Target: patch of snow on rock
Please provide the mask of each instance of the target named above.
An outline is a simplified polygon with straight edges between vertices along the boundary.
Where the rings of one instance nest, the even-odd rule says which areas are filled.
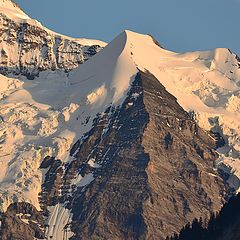
[[[67,239],[72,238],[73,234],[70,229],[70,225],[72,217],[72,215],[69,209],[65,208],[62,204],[57,204],[57,205],[49,207],[48,208],[50,215],[48,222],[46,232],[46,236],[45,234],[46,239],[57,240],[63,239]]]
[[[99,168],[102,166],[100,164],[96,163],[94,158],[91,158],[88,162],[89,165],[94,168]]]

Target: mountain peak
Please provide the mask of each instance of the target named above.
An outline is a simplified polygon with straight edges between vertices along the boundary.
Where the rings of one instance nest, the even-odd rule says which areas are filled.
[[[139,70],[145,71],[146,70],[151,70],[151,67],[155,65],[159,56],[164,58],[174,55],[174,53],[165,50],[161,48],[153,41],[153,37],[145,34],[138,33],[128,30],[124,30],[100,52],[71,73],[71,80],[72,84],[79,84],[85,79],[89,79],[88,83],[85,83],[82,95],[95,96],[94,101],[92,97],[90,102],[95,106],[102,107],[111,104],[119,105],[126,96],[126,94],[135,76]],[[79,79],[83,79],[80,82]],[[102,91],[104,88],[104,94]]]
[[[131,35],[129,31],[123,31],[100,52],[87,61],[87,62],[73,72],[71,76],[71,80],[72,84],[80,83],[79,79],[89,79],[88,84],[86,82],[84,89],[85,92],[84,95],[88,93],[93,94],[91,90],[98,91],[98,89],[105,89],[103,94],[101,95],[101,99],[96,97],[97,104],[98,106],[101,102],[103,107],[106,104],[112,103],[116,104],[120,103],[120,99],[124,99],[125,94],[129,86],[131,79],[137,72],[136,66],[132,60],[131,55],[130,49],[131,39]],[[95,101],[91,101],[92,103],[96,103]]]

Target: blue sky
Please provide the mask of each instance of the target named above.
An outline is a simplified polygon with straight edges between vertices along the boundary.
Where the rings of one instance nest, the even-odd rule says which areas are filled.
[[[225,47],[229,48],[240,55],[240,25],[239,21],[240,17],[240,0],[144,0],[122,0],[120,1],[110,0],[33,0],[15,0],[30,16],[39,20],[42,24],[51,29],[60,33],[74,37],[78,37],[95,38],[109,42],[124,29],[127,29],[142,33],[150,33],[167,49],[181,52],[188,51],[212,49],[218,47]]]

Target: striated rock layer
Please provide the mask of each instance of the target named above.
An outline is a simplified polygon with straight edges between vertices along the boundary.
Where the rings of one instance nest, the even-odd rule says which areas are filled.
[[[143,144],[145,152],[149,154],[150,159],[146,170],[148,177],[148,184],[151,190],[151,197],[144,204],[144,219],[148,227],[146,239],[164,239],[171,232],[176,232],[184,222],[187,223],[190,219],[202,217],[203,219],[207,219],[210,213],[219,210],[223,203],[224,191],[223,183],[221,179],[214,169],[214,161],[218,155],[212,150],[214,147],[214,141],[209,134],[199,127],[179,105],[176,101],[176,98],[169,94],[154,76],[142,72],[140,76],[142,80],[144,96],[144,104],[149,114],[150,121],[143,135]]]
[[[127,31],[123,32],[96,56],[89,59],[105,45],[98,41],[65,37],[45,28],[35,20],[31,19],[16,5],[10,0],[0,0],[1,17],[0,22],[1,35],[0,42],[0,70],[2,83],[0,116],[1,128],[1,186],[0,196],[1,216],[0,239],[50,239],[54,240],[65,239],[163,239],[178,231],[188,222],[200,217],[207,220],[212,212],[219,211],[227,196],[228,191],[214,165],[219,157],[214,149],[224,147],[231,142],[222,129],[221,123],[216,116],[221,113],[223,117],[228,113],[215,108],[221,106],[232,111],[231,118],[236,119],[238,115],[239,81],[239,59],[226,49],[218,49],[212,52],[178,54],[162,49],[152,37]],[[233,152],[230,147],[226,152],[232,152],[231,158],[238,158],[238,136],[232,131],[228,130],[236,141]],[[69,74],[63,73],[71,70],[88,59],[86,63]],[[196,117],[205,130],[213,130],[212,136],[198,126]],[[197,118],[199,111],[204,118],[204,124]],[[16,81],[16,74],[25,75],[28,79],[20,76]],[[236,190],[240,184],[236,181]],[[208,122],[211,127],[204,127]]]
[[[137,76],[127,98],[121,108],[115,112],[108,124],[108,131],[104,137],[101,130],[104,125],[100,120],[92,130],[76,154],[76,159],[84,163],[89,159],[89,155],[102,167],[93,171],[94,179],[82,193],[78,192],[68,206],[72,205],[73,219],[72,229],[76,235],[72,239],[164,239],[168,234],[181,229],[182,225],[196,217],[208,218],[211,212],[219,211],[224,201],[224,186],[222,180],[214,170],[214,161],[218,155],[210,149],[215,145],[213,139],[196,124],[178,104],[173,96],[169,94],[153,75],[141,72]]]
[[[44,160],[41,167],[47,171],[41,194],[42,216],[48,216],[48,206],[62,204],[72,212],[72,222],[69,227],[72,233],[72,239],[164,239],[169,235],[179,231],[186,223],[200,217],[207,219],[211,213],[219,210],[225,200],[226,192],[223,182],[214,168],[214,161],[217,157],[216,153],[212,150],[215,144],[214,139],[206,132],[201,129],[179,105],[174,96],[168,93],[155,77],[149,73],[139,72],[134,80],[123,105],[117,108],[111,107],[95,119],[92,129],[79,140],[71,149],[72,161],[65,163],[49,157]],[[4,224],[1,230],[2,236],[17,235],[21,240],[21,231],[15,229],[11,232],[8,224]],[[46,225],[45,234],[49,231]],[[40,232],[32,230],[36,235]]]

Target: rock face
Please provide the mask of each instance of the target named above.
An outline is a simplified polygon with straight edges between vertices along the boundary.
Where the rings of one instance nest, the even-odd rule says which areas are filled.
[[[11,19],[7,14],[6,16],[3,11],[0,15],[0,36],[0,73],[6,75],[11,73],[15,75],[22,74],[31,79],[38,75],[40,71],[52,69],[51,70],[61,69],[68,71],[78,66],[95,54],[101,50],[104,44],[100,41],[91,41],[83,42],[85,40],[69,38],[53,32],[42,26],[41,24],[34,20],[21,20]],[[2,5],[4,6],[12,1],[3,1]],[[16,5],[11,6],[11,8],[16,8],[20,11]]]
[[[71,230],[75,235],[71,239],[164,239],[169,235],[179,231],[186,223],[200,217],[208,219],[211,213],[219,210],[224,202],[225,190],[223,182],[214,168],[214,161],[218,155],[212,150],[216,143],[210,135],[201,129],[179,105],[174,97],[170,95],[154,76],[149,73],[139,72],[122,106],[118,108],[110,108],[102,115],[95,119],[92,129],[74,145],[71,152],[73,159],[70,163],[65,164],[48,156],[43,162],[41,168],[48,170],[43,187],[41,198],[42,209],[46,210],[48,205],[65,204],[71,211],[73,215]]]
[[[7,240],[11,239],[22,240],[43,239],[44,237],[44,230],[45,224],[43,216],[30,204],[26,203],[15,203],[10,205],[6,213],[2,214],[1,219],[1,227],[4,231],[0,231],[0,236],[2,240]]]
[[[40,167],[47,171],[40,198],[45,217],[48,213],[47,207],[63,203],[73,214],[71,226],[71,230],[74,234],[71,239],[164,239],[169,235],[179,231],[186,223],[200,217],[208,219],[211,213],[219,210],[223,204],[226,192],[223,182],[214,168],[214,161],[217,157],[216,153],[212,150],[216,144],[211,136],[200,128],[179,105],[174,97],[168,93],[155,77],[149,73],[139,72],[134,81],[122,106],[117,108],[109,108],[95,119],[92,129],[76,143],[71,152],[73,160],[65,164],[59,160],[49,157],[45,159]],[[10,236],[12,233],[6,220],[2,227],[2,235]],[[35,233],[32,227],[28,225],[30,229],[28,235],[30,240]],[[15,233],[20,236],[21,232]]]
[[[9,0],[0,0],[0,8],[17,8],[17,13],[6,11],[1,14],[0,63],[0,70],[3,88],[1,102],[3,106],[0,118],[3,126],[0,132],[2,149],[9,149],[2,162],[1,191],[13,187],[10,192],[0,192],[3,197],[0,204],[5,203],[5,197],[11,196],[11,200],[1,214],[0,239],[53,239],[113,239],[146,240],[155,239],[162,240],[176,232],[195,218],[208,219],[212,213],[220,210],[227,197],[228,187],[214,166],[218,156],[214,149],[226,146],[226,140],[216,127],[209,133],[198,126],[193,117],[194,109],[190,115],[178,103],[185,103],[182,93],[176,100],[175,84],[168,83],[179,76],[174,71],[190,71],[188,65],[191,61],[191,69],[195,69],[217,68],[219,63],[226,62],[226,50],[217,50],[210,67],[208,60],[209,53],[192,53],[191,58],[171,53],[164,49],[151,37],[125,31],[97,55],[71,74],[65,74],[85,61],[102,49],[103,45],[97,41],[77,40],[57,34],[43,27],[40,23],[31,19]],[[205,88],[200,91],[194,91],[197,95],[189,99],[205,99]],[[17,74],[26,76],[29,80],[9,79]],[[173,75],[165,74],[169,64]],[[194,71],[192,77],[198,76],[198,81],[202,80],[202,75],[196,75]],[[18,156],[12,155],[11,148],[15,149]],[[38,78],[40,71],[49,70]],[[182,85],[181,81],[175,81],[178,86]],[[238,77],[235,66],[231,66]],[[160,65],[155,65],[160,58]]]
[[[183,109],[179,106],[174,97],[167,92],[157,79],[151,75],[142,73],[141,78],[143,83],[144,95],[144,103],[151,119],[143,135],[143,145],[150,158],[146,171],[148,176],[148,183],[151,190],[151,198],[144,203],[144,215],[145,221],[148,226],[148,231],[146,239],[163,239],[171,232],[178,231],[180,226],[183,222],[187,222],[195,217],[199,217],[208,218],[210,212],[218,211],[222,204],[223,199],[216,197],[224,194],[222,180],[214,170],[214,161],[217,157],[216,153],[212,150],[214,147],[214,140],[193,121]]]

